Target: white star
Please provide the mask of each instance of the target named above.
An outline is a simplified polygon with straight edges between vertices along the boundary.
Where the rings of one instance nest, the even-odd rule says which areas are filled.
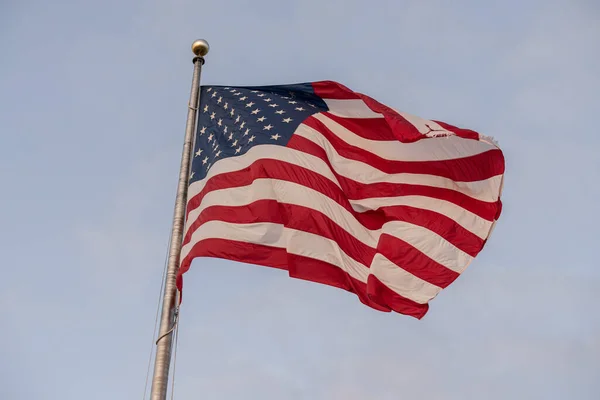
[[[282,137],[278,134],[274,134],[276,135],[272,135],[271,138],[271,139],[276,140],[278,140],[279,137]]]
[[[217,99],[217,103],[220,104],[222,101],[222,96],[221,96]]]
[[[213,120],[217,117],[215,117],[215,112],[212,112],[210,116],[210,119]]]
[[[265,99],[262,99],[267,102],[271,102],[273,100],[269,98]]]
[[[219,125],[217,126],[222,126],[222,119],[219,119],[217,123]]]
[[[211,133],[208,137],[208,142],[212,141],[214,137],[215,136]]]
[[[195,173],[195,171],[192,171],[190,175],[189,179],[192,179]]]
[[[264,126],[263,130],[267,130],[268,131],[272,129],[274,127],[270,124],[265,126]]]
[[[197,152],[195,154],[196,156],[200,156],[202,153],[203,151],[200,147]]]
[[[220,149],[215,155],[215,157],[219,157],[219,156],[221,153]]]
[[[236,154],[240,153],[242,148],[241,146],[239,147],[235,150],[235,152]]]
[[[291,104],[295,104],[298,102],[294,101],[290,101],[287,103]]]
[[[299,111],[303,111],[306,110],[302,107],[296,107],[295,110]]]
[[[204,110],[205,113],[208,112],[208,105],[205,105]]]
[[[251,107],[256,103],[252,102],[250,102],[246,104],[246,107]]]
[[[245,126],[246,122],[244,121],[243,121],[240,126],[240,128],[243,128]]]
[[[280,115],[285,113],[285,111],[283,110],[279,110],[274,113],[279,114],[280,114]]]
[[[249,144],[250,143],[255,139],[255,137],[253,134],[248,140]]]
[[[257,119],[258,122],[262,122],[267,119],[266,118],[266,117],[263,116]]]
[[[216,97],[217,93],[216,91],[212,93],[211,98],[212,98]]]
[[[252,93],[258,93],[258,91],[256,90],[252,91],[250,92]]]
[[[232,140],[234,135],[232,131],[228,137],[228,140]]]
[[[208,161],[208,157],[206,157],[202,160],[202,164],[205,165]]]
[[[254,110],[250,113],[253,114],[258,114],[260,112],[260,108],[259,110],[258,108]]]
[[[259,97],[263,97],[266,95],[263,93],[256,95]]]
[[[241,117],[238,115],[235,121],[235,123],[238,123],[239,122]]]
[[[224,133],[228,133],[227,132],[228,129],[226,125],[224,128]]]
[[[234,111],[236,111],[232,108],[230,112],[230,115],[233,116],[234,116]]]
[[[292,121],[293,119],[288,117],[288,118],[283,119],[282,121],[286,123],[288,123]]]
[[[272,107],[278,107],[278,104],[274,103],[273,103],[268,106]]]
[[[307,103],[310,104],[308,105],[314,108],[315,108],[317,107],[313,104],[311,103]]]
[[[212,165],[212,163],[209,163],[206,168],[207,168],[207,172],[208,170],[208,168],[209,170]]]
[[[244,136],[248,135],[250,131],[251,130],[247,128],[245,131]]]
[[[210,92],[214,89],[210,88],[209,88],[208,87],[207,92]]]
[[[200,131],[200,135],[204,134],[205,133],[207,128],[204,126],[203,126]]]
[[[225,102],[224,107],[224,109],[227,109],[228,108],[228,104],[229,103]]]
[[[232,144],[231,146],[233,147],[237,146],[238,142],[238,139],[236,139]]]
[[[242,97],[241,96],[239,100],[242,101],[246,100],[248,98],[245,96]]]

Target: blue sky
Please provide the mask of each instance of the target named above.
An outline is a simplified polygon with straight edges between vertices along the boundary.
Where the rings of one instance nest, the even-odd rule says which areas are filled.
[[[436,298],[424,320],[370,310],[344,291],[289,278],[279,271],[211,259],[196,260],[187,276],[176,369],[176,398],[237,399],[567,399],[595,399],[600,389],[600,269],[597,262],[600,184],[600,144],[593,120],[598,112],[600,84],[600,5],[593,0],[480,2],[476,1],[316,1],[290,2],[255,0],[53,2],[4,0],[0,5],[0,180],[0,241],[3,255],[0,294],[0,399],[142,399],[157,299],[169,231],[192,72],[190,42],[201,36],[212,44],[202,78],[204,84],[257,85],[334,79],[400,110],[470,128],[495,137],[505,153],[507,165],[503,214],[487,247],[458,280]]]

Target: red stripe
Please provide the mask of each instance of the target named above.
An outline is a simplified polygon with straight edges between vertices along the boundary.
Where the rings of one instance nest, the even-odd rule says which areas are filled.
[[[407,206],[387,206],[377,210],[362,214],[363,218],[376,217],[380,220],[391,221],[402,221],[411,223],[415,225],[424,227],[437,234],[456,247],[470,256],[475,257],[483,248],[485,241],[460,225],[450,218],[444,215],[433,211]]]
[[[375,112],[383,115],[385,122],[389,125],[395,139],[401,142],[406,143],[414,142],[426,138],[415,126],[391,108],[366,95],[360,94],[360,97],[371,110]]]
[[[420,319],[428,312],[429,306],[428,304],[411,304],[407,302],[407,299],[394,292],[373,275],[369,275],[367,282],[367,292],[370,299],[379,304],[384,304],[393,310],[399,313],[409,315],[414,317]]]
[[[411,195],[421,195],[448,201],[453,203],[489,221],[493,221],[498,213],[499,204],[496,202],[485,202],[471,197],[463,193],[449,189],[421,185],[389,183],[377,183],[367,184],[361,183],[340,175],[335,172],[330,162],[324,149],[315,143],[301,136],[294,135],[288,143],[287,147],[307,153],[319,158],[326,163],[331,171],[336,177],[346,195],[350,199],[356,200],[377,197],[389,197]]]
[[[383,233],[380,238],[377,247],[377,252],[384,256],[400,268],[423,280],[441,288],[446,288],[459,277],[459,273],[452,270],[432,259],[422,252],[401,239],[386,233]]]
[[[360,99],[359,95],[355,93],[351,90],[345,86],[339,83],[331,81],[321,81],[312,83],[313,90],[316,95],[324,99],[338,99],[342,100],[353,99]]]
[[[284,249],[235,241],[219,239],[208,239],[199,242],[195,245],[192,251],[183,261],[177,276],[177,287],[182,290],[182,275],[189,270],[192,259],[196,257],[214,257],[252,264],[288,270],[290,277],[324,284],[346,290],[357,295],[361,302],[372,308],[382,311],[393,311],[420,319],[425,315],[428,309],[427,305],[419,304],[396,294],[376,279],[368,278],[368,285],[356,280],[337,267],[322,261],[306,257],[290,254]]]
[[[426,136],[419,132],[417,128],[393,109],[364,94],[354,92],[344,86],[334,82],[313,84],[316,94],[325,99],[361,99],[373,112],[381,114],[383,118],[379,119],[368,119],[366,123],[374,122],[377,124],[385,124],[392,135],[390,137],[405,143],[414,142],[418,140],[426,138]]]
[[[387,127],[386,137],[390,137],[405,143],[412,142],[422,139],[427,139],[427,137],[418,131],[418,129],[393,109],[369,96],[355,92],[340,83],[330,81],[316,82],[312,84],[314,90],[317,95],[324,99],[361,99],[373,112],[382,114],[383,118],[377,121],[376,125],[381,125],[385,124]],[[462,138],[478,140],[480,135],[473,130],[461,128],[451,125],[442,121],[432,121]],[[364,124],[373,124],[376,119],[366,119]],[[370,129],[376,130],[375,125]],[[387,136],[390,132],[392,136]]]
[[[397,140],[388,122],[383,118],[346,118],[327,112],[320,113],[321,114],[334,121],[357,135],[366,139],[373,140],[390,141]]]
[[[237,207],[217,206],[207,207],[192,224],[184,241],[183,246],[190,242],[191,234],[206,222],[215,220],[224,222],[246,224],[264,222],[281,224],[288,228],[321,236],[336,242],[341,250],[356,261],[369,268],[376,253],[380,253],[406,271],[441,288],[445,288],[457,278],[459,274],[433,260],[420,251],[409,244],[389,234],[381,235],[376,249],[365,244],[340,227],[337,223],[322,213],[306,207],[280,203],[274,200],[261,200],[250,204]]]
[[[483,243],[481,239],[455,222],[454,220],[436,212],[405,206],[390,206],[363,213],[357,213],[351,206],[345,193],[331,181],[316,172],[285,162],[266,159],[261,159],[242,170],[217,175],[209,180],[203,190],[189,201],[187,209],[188,213],[199,207],[204,196],[211,191],[228,188],[247,186],[257,179],[266,178],[286,180],[311,188],[327,196],[350,212],[362,225],[371,230],[380,229],[386,222],[395,221],[403,221],[422,226],[444,237],[456,247],[473,256],[481,250]],[[189,241],[189,234],[185,235],[184,244]]]
[[[381,118],[349,118],[336,115],[329,112],[320,113],[359,136],[369,140],[392,141],[399,141],[403,142],[402,138],[405,134],[403,132],[399,134],[396,132],[408,129],[416,130],[419,135],[422,135],[413,125],[398,114],[398,118],[402,118],[402,121],[395,121],[391,124],[389,119]],[[462,138],[479,141],[479,134],[471,130],[459,128],[443,122],[437,121],[431,121],[438,124],[447,130],[453,132],[458,136]],[[429,137],[423,135],[422,139],[429,140]]]
[[[460,192],[457,192],[450,189],[410,184],[378,183],[354,186],[347,179],[341,178],[340,182],[345,192],[348,192],[349,196],[352,200],[358,200],[379,197],[423,196],[447,201],[457,205],[488,221],[493,221],[498,209],[497,203],[479,201]]]
[[[450,131],[455,133],[456,135],[464,138],[471,139],[479,140],[479,134],[476,132],[472,130],[460,128],[441,121],[434,121],[444,128]]]
[[[358,262],[368,267],[376,253],[375,249],[359,241],[343,229],[334,221],[322,213],[306,207],[288,204],[279,203],[275,200],[260,200],[248,205],[232,207],[224,206],[213,206],[203,210],[199,216],[190,226],[183,243],[184,246],[190,242],[191,235],[204,223],[215,220],[231,223],[239,223],[244,224],[266,222],[284,225],[289,228],[315,234],[335,241],[345,253]]]
[[[499,149],[490,150],[483,153],[459,159],[431,161],[405,161],[387,160],[363,149],[344,142],[320,121],[313,117],[309,117],[302,123],[321,133],[331,144],[340,155],[346,158],[368,164],[385,173],[392,174],[406,173],[434,175],[460,182],[471,182],[483,180],[502,174],[504,170],[504,159],[502,153]]]

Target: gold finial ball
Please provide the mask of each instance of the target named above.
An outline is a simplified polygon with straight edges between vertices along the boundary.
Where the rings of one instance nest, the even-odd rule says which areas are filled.
[[[193,42],[191,47],[193,52],[196,56],[202,57],[206,55],[208,53],[209,49],[209,45],[207,41],[202,39],[198,39]]]

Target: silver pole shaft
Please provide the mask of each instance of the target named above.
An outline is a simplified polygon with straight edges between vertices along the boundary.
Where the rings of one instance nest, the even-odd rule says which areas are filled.
[[[162,311],[159,331],[151,390],[151,400],[166,400],[168,385],[169,372],[171,361],[173,329],[176,317],[177,299],[176,277],[178,270],[184,225],[191,154],[196,122],[197,110],[199,106],[199,94],[201,69],[204,62],[203,56],[208,52],[208,43],[202,40],[197,40],[192,45],[192,49],[196,56],[193,61],[194,65],[192,82],[184,142],[181,161],[172,228],[172,234],[162,304]]]

